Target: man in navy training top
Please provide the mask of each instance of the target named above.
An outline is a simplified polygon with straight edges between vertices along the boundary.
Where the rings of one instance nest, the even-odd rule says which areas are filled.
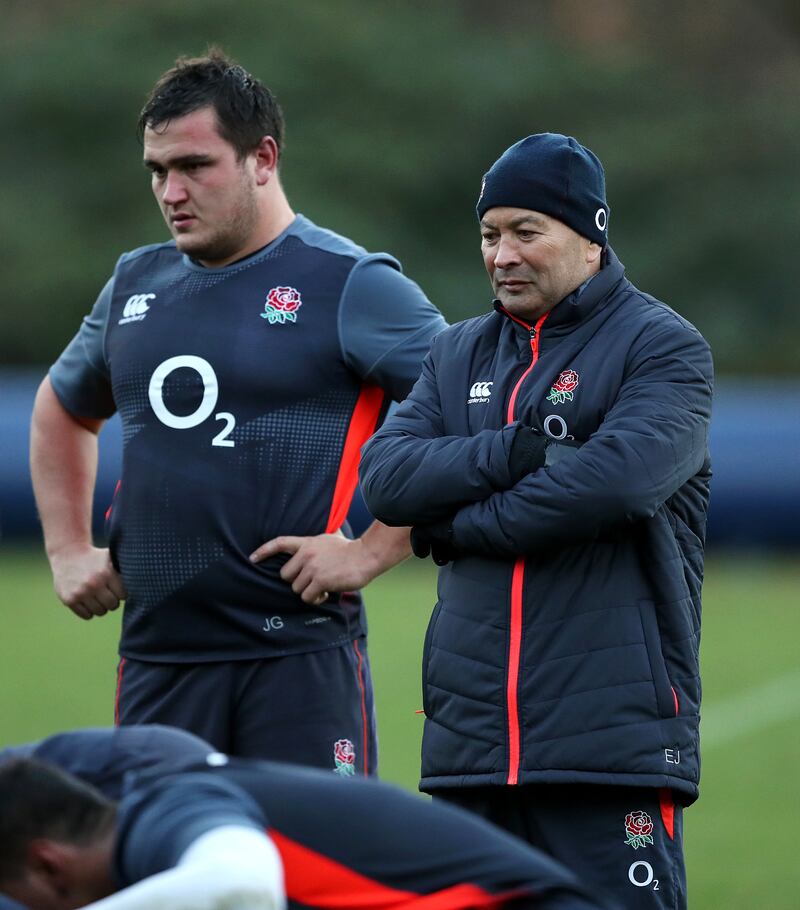
[[[296,761],[350,774],[376,771],[373,701],[360,587],[409,555],[408,531],[374,523],[353,541],[345,519],[357,481],[358,450],[382,419],[390,399],[403,399],[417,377],[432,337],[445,326],[442,317],[389,254],[374,254],[294,213],[280,184],[283,117],[274,97],[260,82],[216,51],[204,58],[179,60],[156,84],[138,122],[153,192],[173,239],[124,254],[82,326],[39,387],[32,419],[31,472],[57,595],[80,619],[102,616],[125,600],[116,703],[117,723],[167,723],[193,731],[230,754]],[[99,428],[115,411],[121,415],[124,441],[122,476],[108,514],[109,549],[93,547],[90,520]]]
[[[83,782],[100,783],[104,794],[125,792],[118,807],[93,788],[39,760],[0,757],[0,891],[0,907],[24,905],[34,910],[64,910],[87,905],[100,910],[182,910],[215,910],[283,907],[285,897],[290,908],[442,908],[538,908],[542,910],[590,910],[604,905],[589,896],[566,869],[519,840],[463,811],[421,800],[394,787],[369,780],[342,781],[325,772],[253,760],[231,759],[217,752],[198,759],[193,743],[179,772],[170,729],[162,728],[143,743],[140,760],[145,774],[112,780],[107,759],[112,754],[122,757],[121,766],[136,766],[128,731],[139,735],[143,727],[66,732],[36,745],[33,753],[79,773]]]
[[[595,155],[570,137],[546,133],[527,137],[509,148],[485,175],[478,203],[483,256],[496,300],[491,312],[445,331],[435,340],[415,390],[364,450],[361,479],[371,512],[391,525],[411,525],[415,553],[440,563],[439,600],[429,626],[423,659],[425,725],[422,750],[422,789],[480,813],[577,868],[582,880],[604,887],[626,907],[677,908],[686,906],[681,809],[698,797],[698,754],[700,600],[710,472],[707,445],[712,393],[712,363],[708,346],[697,330],[669,307],[632,286],[607,242],[608,216],[603,168]]]

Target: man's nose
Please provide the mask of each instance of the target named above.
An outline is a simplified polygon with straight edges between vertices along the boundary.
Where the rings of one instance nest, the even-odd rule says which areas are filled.
[[[494,264],[496,268],[504,269],[520,263],[521,261],[519,254],[518,245],[514,242],[513,238],[508,238],[500,237],[496,248]]]
[[[165,205],[176,205],[186,200],[188,196],[185,185],[180,175],[174,172],[167,174],[163,187],[162,200]]]

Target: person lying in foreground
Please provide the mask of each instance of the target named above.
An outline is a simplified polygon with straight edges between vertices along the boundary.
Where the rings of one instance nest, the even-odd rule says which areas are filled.
[[[607,906],[587,892],[567,869],[493,826],[459,809],[429,803],[390,785],[363,779],[343,779],[325,772],[210,753],[202,762],[192,760],[184,769],[165,774],[163,765],[126,779],[119,804],[71,774],[34,758],[13,758],[0,768],[0,891],[31,910],[160,910],[264,910],[297,908],[466,910],[470,908],[536,908],[540,910],[595,910]],[[77,763],[86,731],[74,732],[74,748],[61,752]]]

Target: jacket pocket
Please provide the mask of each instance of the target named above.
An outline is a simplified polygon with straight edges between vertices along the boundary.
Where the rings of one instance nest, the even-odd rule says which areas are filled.
[[[430,717],[428,691],[428,674],[430,655],[435,627],[438,621],[442,605],[441,601],[438,601],[433,610],[424,638],[422,658],[422,688],[423,710],[426,717]]]
[[[649,601],[641,601],[639,607],[645,644],[649,660],[659,715],[663,717],[675,717],[678,712],[677,697],[668,674],[661,645],[661,638],[654,604]]]

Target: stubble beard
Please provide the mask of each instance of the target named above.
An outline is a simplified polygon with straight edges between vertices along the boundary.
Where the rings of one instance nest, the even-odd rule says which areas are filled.
[[[211,226],[207,235],[193,237],[190,233],[183,235],[179,234],[174,238],[179,251],[200,262],[209,265],[237,258],[240,253],[244,255],[254,233],[258,222],[258,209],[255,195],[250,187],[243,182],[238,202],[231,214],[222,222]]]

